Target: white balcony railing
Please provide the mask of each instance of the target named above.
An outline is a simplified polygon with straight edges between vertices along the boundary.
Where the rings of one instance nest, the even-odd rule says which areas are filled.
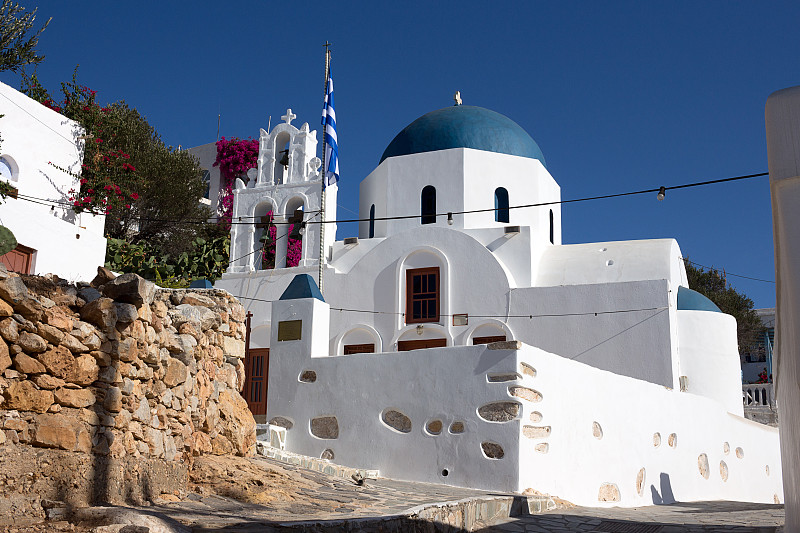
[[[753,407],[762,406],[775,408],[775,403],[774,392],[772,383],[763,383],[761,384],[743,384],[742,389],[743,405],[747,407]]]

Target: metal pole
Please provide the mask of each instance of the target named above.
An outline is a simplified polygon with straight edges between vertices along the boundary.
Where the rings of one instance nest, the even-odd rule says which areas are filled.
[[[325,188],[326,173],[327,118],[323,125],[322,170],[321,193],[321,213],[320,236],[319,264],[318,277],[318,287],[323,294],[323,265],[325,258],[325,227],[326,187]],[[330,64],[330,44],[327,40],[324,46],[326,50],[325,55],[325,71],[324,94],[324,100],[327,110],[327,92]]]

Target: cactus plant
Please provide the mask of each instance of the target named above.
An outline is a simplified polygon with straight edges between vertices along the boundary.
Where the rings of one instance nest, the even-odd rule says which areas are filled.
[[[4,255],[9,252],[15,249],[17,245],[17,241],[12,232],[8,228],[4,226],[0,226],[0,255]]]

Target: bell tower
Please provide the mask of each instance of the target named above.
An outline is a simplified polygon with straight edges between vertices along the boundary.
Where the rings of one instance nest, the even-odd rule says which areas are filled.
[[[288,108],[282,122],[270,131],[260,130],[257,168],[249,169],[246,179],[236,178],[233,189],[233,202],[229,273],[241,273],[287,267],[287,246],[290,239],[302,241],[298,259],[295,250],[288,259],[291,266],[310,267],[319,264],[321,224],[322,175],[320,171],[321,161],[316,155],[318,133],[309,129],[308,123],[303,123],[299,129],[291,123],[297,116]],[[336,186],[327,191],[325,220],[336,220]],[[324,249],[327,253],[335,239],[336,225],[332,223],[326,227]],[[274,264],[264,264],[262,249],[267,249],[271,260],[274,245]]]

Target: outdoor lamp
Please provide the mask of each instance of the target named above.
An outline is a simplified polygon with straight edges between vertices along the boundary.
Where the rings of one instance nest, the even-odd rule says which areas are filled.
[[[661,186],[658,193],[657,198],[660,201],[664,200],[665,196],[666,190],[664,186]]]

